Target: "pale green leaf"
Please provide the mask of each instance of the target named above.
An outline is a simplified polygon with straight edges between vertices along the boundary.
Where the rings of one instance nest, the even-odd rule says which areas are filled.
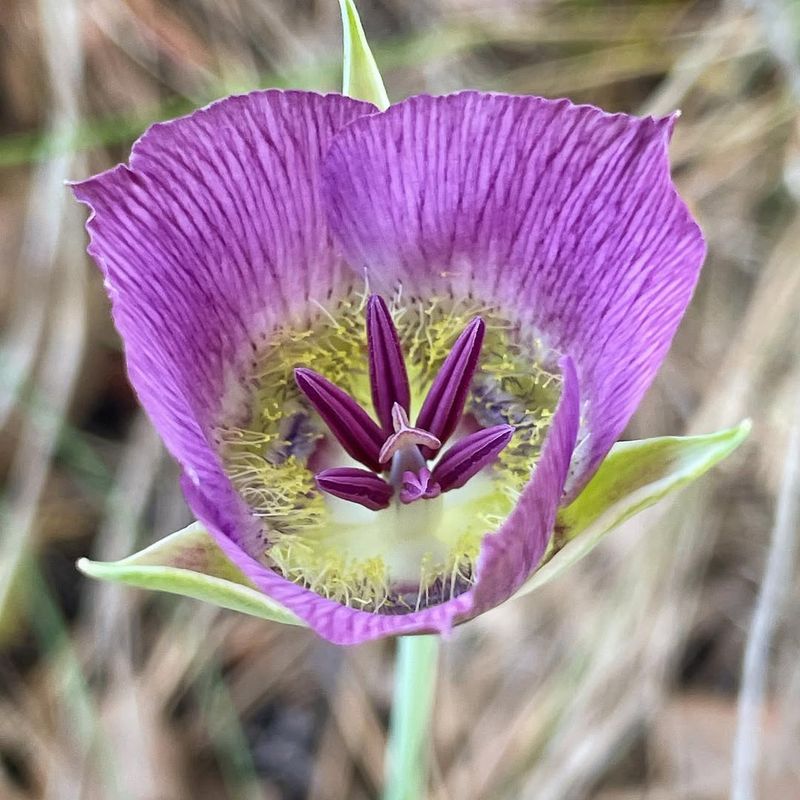
[[[544,585],[586,555],[600,543],[603,537],[633,515],[693,481],[726,457],[742,443],[751,429],[750,421],[746,420],[735,427],[710,434],[686,437],[666,437],[617,443],[594,476],[577,498],[558,514],[553,550],[544,563],[519,590],[517,595],[525,594]]]
[[[355,5],[354,0],[340,0],[340,5],[343,27],[343,94],[352,98],[370,102],[382,110],[388,108],[390,104],[377,64],[369,46]]]
[[[194,523],[186,528],[170,535],[141,551],[122,560],[114,562],[97,562],[81,558],[77,565],[82,572],[91,577],[146,589],[163,591],[190,597],[250,615],[287,624],[300,625],[305,624],[290,611],[259,592],[239,569],[229,561],[213,539],[199,523]]]

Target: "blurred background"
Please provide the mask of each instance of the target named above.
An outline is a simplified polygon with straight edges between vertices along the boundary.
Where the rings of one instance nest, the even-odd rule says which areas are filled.
[[[794,578],[798,488],[796,427],[800,410],[800,150],[800,9],[789,0],[722,1],[476,0],[362,0],[358,6],[392,98],[464,88],[560,96],[644,115],[684,111],[672,146],[675,180],[707,233],[710,254],[694,301],[666,363],[626,437],[711,431],[752,415],[755,431],[740,452],[676,500],[636,517],[585,561],[542,591],[462,627],[444,647],[435,719],[431,797],[436,800],[711,799],[728,797],[755,755],[759,798],[800,798],[800,593]],[[393,643],[337,649],[304,632],[224,612],[193,601],[90,583],[73,568],[76,557],[119,558],[188,522],[173,466],[130,391],[100,277],[85,255],[84,213],[62,183],[125,160],[132,141],[149,125],[235,91],[274,86],[337,90],[340,77],[340,22],[336,0],[1,0],[0,15],[0,796],[4,800],[207,800],[367,800],[378,797],[391,689]],[[740,727],[736,757],[737,701],[751,698],[760,724]],[[774,564],[755,627],[752,622],[767,562]],[[743,680],[742,662],[748,640],[757,658]]]

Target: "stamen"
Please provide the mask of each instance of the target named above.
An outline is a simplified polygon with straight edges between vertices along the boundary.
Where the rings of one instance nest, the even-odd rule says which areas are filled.
[[[434,468],[432,480],[439,485],[443,492],[462,487],[476,474],[494,461],[510,441],[515,431],[512,425],[497,425],[471,434],[460,440],[449,449]]]
[[[379,455],[384,439],[381,429],[359,405],[352,397],[322,376],[307,368],[297,368],[294,372],[296,383],[347,453],[352,457],[374,471],[380,472],[382,467]]]
[[[485,331],[485,325],[481,317],[475,317],[464,330],[455,342],[452,350],[442,365],[426,397],[416,422],[417,427],[429,431],[443,443],[450,437],[460,421],[472,379],[477,366]],[[433,452],[425,447],[422,454],[428,459],[433,456]]]
[[[431,499],[436,497],[441,493],[441,489],[439,485],[431,480],[431,473],[425,466],[417,473],[410,471],[403,472],[403,488],[400,493],[400,499],[405,505],[420,499]]]
[[[367,333],[370,381],[373,405],[377,416],[386,436],[390,435],[393,429],[392,420],[392,408],[395,402],[409,413],[411,398],[408,376],[399,338],[386,303],[379,295],[372,295],[367,304]]]
[[[439,450],[441,443],[438,438],[429,432],[418,427],[411,427],[408,416],[403,407],[396,403],[392,406],[392,424],[395,432],[387,438],[379,453],[379,461],[383,464],[391,460],[394,454],[407,447],[422,446],[431,451]]]
[[[332,495],[342,499],[357,503],[373,511],[387,508],[390,504],[393,493],[393,487],[381,478],[370,471],[353,468],[334,468],[325,470],[315,476],[315,481],[320,489]]]

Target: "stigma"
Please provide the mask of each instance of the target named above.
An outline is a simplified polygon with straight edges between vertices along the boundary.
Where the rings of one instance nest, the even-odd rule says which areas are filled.
[[[428,390],[414,424],[410,423],[411,397],[407,368],[399,337],[386,303],[379,295],[372,295],[366,303],[367,350],[371,399],[377,421],[349,394],[319,373],[305,367],[295,368],[294,375],[297,386],[345,452],[366,469],[345,466],[324,468],[314,476],[317,487],[325,493],[375,511],[387,508],[393,501],[405,504],[431,500],[450,490],[462,487],[472,478],[495,461],[514,435],[514,427],[506,423],[480,429],[463,437],[448,449],[441,451],[463,420],[466,401],[479,362],[486,326],[481,316],[474,317],[459,335]]]

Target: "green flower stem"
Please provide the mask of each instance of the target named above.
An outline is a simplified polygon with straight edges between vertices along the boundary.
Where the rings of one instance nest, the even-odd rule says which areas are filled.
[[[439,647],[439,636],[406,636],[398,638],[394,695],[387,751],[386,784],[383,800],[422,800],[426,795],[430,756],[430,723],[435,693]]]

